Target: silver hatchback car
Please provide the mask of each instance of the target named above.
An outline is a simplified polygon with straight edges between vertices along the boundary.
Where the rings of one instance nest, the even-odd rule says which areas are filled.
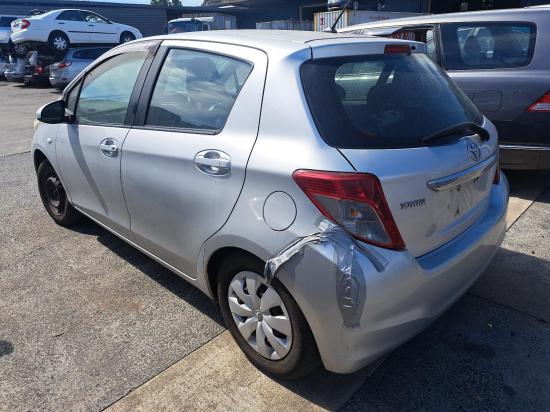
[[[167,267],[219,302],[227,327],[250,361],[269,374],[289,379],[305,375],[322,362],[327,369],[341,374],[356,371],[408,340],[438,317],[469,288],[494,256],[504,236],[508,191],[505,179],[498,169],[498,141],[495,129],[425,53],[425,45],[409,41],[306,32],[228,31],[180,34],[140,40],[113,49],[94,62],[65,89],[62,99],[40,108],[32,150],[40,194],[47,211],[57,224],[74,225],[83,214]]]

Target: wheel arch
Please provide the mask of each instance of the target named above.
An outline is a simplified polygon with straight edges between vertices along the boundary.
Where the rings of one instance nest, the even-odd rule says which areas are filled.
[[[51,163],[52,163],[43,152],[39,149],[35,149],[33,155],[33,162],[34,164],[35,172],[37,171],[40,164],[45,160],[46,160]]]
[[[265,264],[265,261],[260,258],[256,255],[242,248],[229,246],[218,249],[210,255],[206,267],[207,285],[211,295],[216,302],[218,300],[217,291],[217,287],[219,272],[222,264],[229,256],[249,256]]]

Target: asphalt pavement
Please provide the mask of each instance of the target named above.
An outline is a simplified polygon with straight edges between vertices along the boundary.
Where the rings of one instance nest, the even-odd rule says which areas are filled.
[[[195,409],[224,410],[337,410],[550,410],[550,247],[550,178],[544,173],[509,173],[512,193],[506,239],[498,254],[475,286],[430,328],[390,354],[380,366],[368,368],[353,375],[341,376],[319,370],[305,380],[291,383],[272,380],[250,365],[225,331],[217,306],[190,285],[90,221],[71,230],[55,225],[43,209],[37,191],[34,171],[28,150],[32,136],[32,118],[38,106],[57,97],[50,89],[34,89],[0,82],[0,285],[0,410],[16,411],[39,410],[114,410],[121,411]]]

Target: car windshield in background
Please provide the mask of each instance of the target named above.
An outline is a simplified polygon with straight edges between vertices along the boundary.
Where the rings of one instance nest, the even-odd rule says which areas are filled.
[[[531,62],[535,46],[536,34],[536,28],[534,24],[526,23],[466,23],[462,24],[442,24],[441,29],[443,44],[443,55],[445,67],[450,70],[488,69],[522,67],[527,65]]]
[[[301,66],[301,76],[307,100],[319,132],[325,141],[332,146],[342,148],[399,148],[424,146],[423,138],[458,124],[471,122],[481,124],[482,116],[472,103],[426,55],[418,53],[410,55],[404,54],[393,54],[345,57],[310,60]]]
[[[201,21],[197,20],[193,20],[189,21],[185,21],[173,22],[168,23],[168,33],[170,34],[188,32],[204,31],[208,28],[207,24]]]

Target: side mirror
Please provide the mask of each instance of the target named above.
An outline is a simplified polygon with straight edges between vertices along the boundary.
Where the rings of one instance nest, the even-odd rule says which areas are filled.
[[[57,124],[62,123],[66,121],[65,106],[65,102],[62,100],[58,100],[42,106],[37,112],[36,115],[36,119],[41,122],[51,124]]]

